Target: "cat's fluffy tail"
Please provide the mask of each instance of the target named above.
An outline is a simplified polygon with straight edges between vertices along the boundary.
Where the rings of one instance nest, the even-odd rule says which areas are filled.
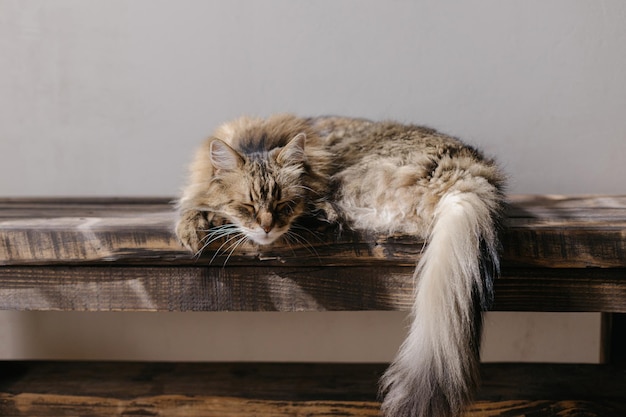
[[[500,196],[495,187],[483,181],[480,192],[454,191],[446,193],[437,204],[428,245],[415,271],[416,286],[410,331],[397,356],[381,380],[381,390],[385,396],[382,407],[384,415],[390,417],[449,417],[458,415],[471,399],[479,381],[479,352],[482,324],[482,310],[488,306],[492,297],[492,278],[499,271],[498,256],[497,220],[500,208]]]

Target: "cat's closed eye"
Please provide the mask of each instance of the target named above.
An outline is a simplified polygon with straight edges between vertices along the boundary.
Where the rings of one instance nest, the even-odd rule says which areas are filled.
[[[242,215],[247,216],[254,216],[256,212],[256,209],[254,205],[250,204],[242,204],[238,206],[238,210]]]
[[[293,213],[293,209],[292,202],[290,201],[285,201],[283,202],[279,202],[276,206],[276,211],[282,214],[287,215],[291,214]]]

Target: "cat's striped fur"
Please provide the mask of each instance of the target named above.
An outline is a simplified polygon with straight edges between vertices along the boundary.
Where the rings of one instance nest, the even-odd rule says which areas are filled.
[[[192,165],[190,180],[179,202],[178,238],[193,252],[201,251],[206,243],[223,236],[232,248],[246,240],[265,245],[290,235],[295,220],[304,215],[311,215],[356,229],[409,234],[427,239],[428,243],[415,269],[416,287],[409,334],[381,381],[384,415],[390,417],[449,417],[458,415],[471,398],[478,383],[479,353],[483,310],[492,299],[492,280],[499,270],[497,229],[502,203],[503,176],[494,162],[460,141],[427,128],[396,123],[337,117],[303,118],[290,115],[277,115],[267,119],[241,118],[223,125],[200,148]]]

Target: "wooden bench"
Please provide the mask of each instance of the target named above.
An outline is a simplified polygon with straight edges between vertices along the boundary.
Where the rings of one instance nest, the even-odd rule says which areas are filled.
[[[166,199],[0,199],[0,310],[121,311],[314,311],[337,310],[408,310],[413,286],[411,274],[424,242],[405,236],[385,236],[344,232],[338,237],[329,230],[326,235],[310,238],[305,246],[288,245],[261,252],[249,247],[236,249],[225,264],[228,250],[211,261],[213,250],[197,260],[179,247],[172,232],[174,214]],[[626,196],[561,197],[557,196],[511,196],[503,242],[503,272],[497,282],[494,310],[521,311],[603,312],[604,363],[599,365],[551,364],[483,364],[483,384],[468,416],[626,416],[626,319]],[[183,363],[59,362],[0,362],[0,416],[273,416],[378,416],[377,380],[387,364]]]

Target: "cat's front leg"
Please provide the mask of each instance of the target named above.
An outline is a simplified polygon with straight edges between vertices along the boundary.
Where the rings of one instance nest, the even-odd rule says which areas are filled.
[[[199,251],[202,246],[202,242],[206,235],[206,231],[211,227],[206,212],[195,210],[185,210],[180,213],[176,226],[176,234],[181,244],[194,253]]]
[[[177,237],[182,245],[189,250],[195,253],[199,252],[205,243],[206,237],[212,227],[224,224],[225,220],[210,212],[195,210],[186,210],[181,212],[175,229]]]

